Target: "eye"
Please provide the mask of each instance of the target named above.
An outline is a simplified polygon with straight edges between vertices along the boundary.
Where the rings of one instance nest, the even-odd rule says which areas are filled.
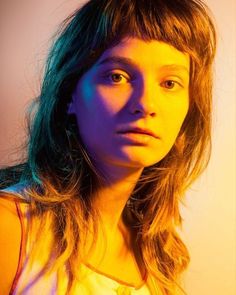
[[[114,73],[110,75],[112,81],[116,83],[120,82],[122,80],[123,76],[121,74],[117,73]]]
[[[167,89],[173,89],[177,87],[182,87],[182,86],[179,82],[172,80],[165,80],[165,81],[161,83],[161,86]]]
[[[118,72],[112,72],[108,73],[105,77],[111,84],[118,84],[118,85],[127,83],[130,79],[125,75]]]

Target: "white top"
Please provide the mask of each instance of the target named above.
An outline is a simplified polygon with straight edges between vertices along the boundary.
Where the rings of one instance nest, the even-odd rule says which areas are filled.
[[[66,295],[67,275],[65,271],[65,276],[58,281],[56,272],[49,275],[45,275],[39,280],[31,284],[31,282],[35,277],[35,275],[44,263],[44,254],[45,246],[50,238],[50,233],[45,232],[45,241],[38,241],[31,243],[30,237],[27,236],[26,225],[24,212],[26,213],[24,204],[19,204],[17,201],[17,210],[22,226],[22,235],[21,250],[18,269],[10,295]],[[89,265],[81,264],[80,269],[81,274],[80,279],[73,290],[73,294],[90,295],[151,295],[149,277],[146,278],[140,286],[136,287],[129,285],[129,284],[111,276],[103,273]],[[40,248],[43,244],[43,247],[37,259],[33,262],[33,266],[26,263],[30,253],[30,248],[36,246]],[[14,186],[2,191],[5,191],[19,195],[19,186]],[[155,292],[155,295],[160,293]]]
[[[135,287],[128,286],[95,271],[89,268],[85,265],[80,265],[84,272],[82,277],[73,290],[73,294],[92,295],[152,295],[148,287],[147,282],[137,289],[133,288]],[[45,277],[36,283],[31,286],[27,291],[27,289],[21,293],[21,287],[27,279],[27,275],[23,275],[20,279],[16,287],[11,294],[18,295],[18,294],[25,295],[57,295],[66,294],[66,286],[62,281],[59,288],[57,285],[57,280],[54,274],[50,276]]]

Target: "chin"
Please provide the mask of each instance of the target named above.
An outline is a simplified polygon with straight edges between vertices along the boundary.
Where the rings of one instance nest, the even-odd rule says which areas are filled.
[[[125,159],[124,158],[120,161],[120,165],[122,163],[123,166],[129,167],[142,169],[153,165],[156,164],[163,159],[163,157],[155,158],[148,157],[144,155],[142,157],[138,157],[130,156],[129,157]]]

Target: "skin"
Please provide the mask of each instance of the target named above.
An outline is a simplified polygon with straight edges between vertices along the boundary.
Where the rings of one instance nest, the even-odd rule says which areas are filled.
[[[67,113],[75,114],[76,116],[81,138],[96,168],[105,176],[106,182],[94,198],[94,204],[99,210],[108,245],[112,245],[106,252],[107,257],[113,257],[124,250],[124,242],[127,238],[127,232],[122,221],[122,213],[129,197],[144,168],[157,163],[167,155],[174,143],[189,109],[189,80],[190,60],[188,55],[181,52],[170,45],[154,40],[148,42],[135,38],[127,37],[114,47],[106,50],[99,59],[79,80],[72,96],[72,100]],[[125,135],[118,132],[121,130],[130,129],[130,126],[148,129],[154,133],[156,137],[132,132]],[[101,251],[94,249],[94,258]]]

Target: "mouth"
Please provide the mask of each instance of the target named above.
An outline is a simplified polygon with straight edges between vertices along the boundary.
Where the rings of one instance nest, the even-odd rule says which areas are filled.
[[[132,129],[125,129],[117,132],[117,133],[122,134],[134,134],[147,135],[155,138],[159,138],[158,137],[153,131],[146,129],[138,128],[134,128]]]
[[[148,129],[138,128],[134,127],[132,128],[128,128],[119,130],[117,133],[119,136],[120,140],[126,144],[130,145],[141,146],[147,146],[152,143],[159,138],[154,132]]]

